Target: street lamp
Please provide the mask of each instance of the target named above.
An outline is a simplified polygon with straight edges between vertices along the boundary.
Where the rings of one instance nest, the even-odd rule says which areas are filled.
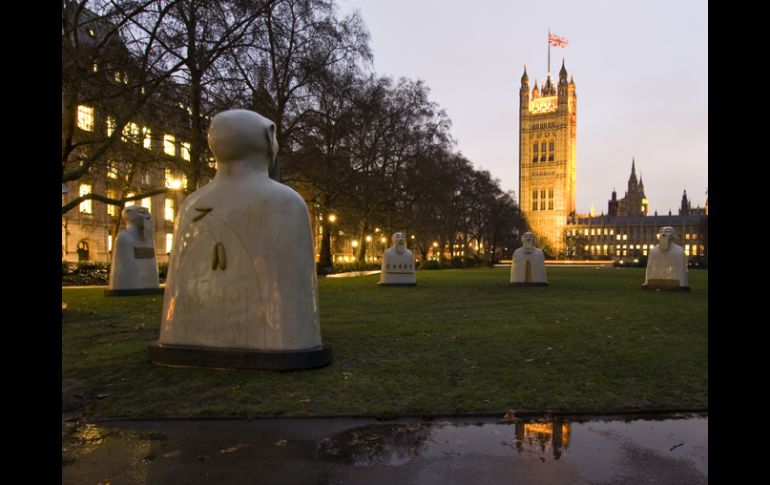
[[[328,217],[328,221],[331,223],[333,223],[335,222],[337,218],[335,214],[330,214]]]

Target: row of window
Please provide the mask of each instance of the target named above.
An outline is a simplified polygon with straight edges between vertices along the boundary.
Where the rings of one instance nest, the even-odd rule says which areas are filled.
[[[175,213],[174,203],[174,199],[170,197],[165,197],[164,219],[169,222],[173,222]],[[89,199],[80,203],[79,209],[81,213],[88,214],[93,214],[93,201]],[[80,184],[79,189],[79,195],[83,196],[91,193],[92,189],[92,184]],[[117,216],[117,206],[110,204],[105,204],[107,214],[111,216]],[[140,200],[140,205],[146,208],[151,212],[151,197],[147,197]],[[106,197],[113,199],[117,198],[117,192],[112,189],[107,189]],[[131,197],[136,194],[129,192],[126,196]]]
[[[627,256],[629,250],[641,250],[644,256],[648,256],[648,250],[654,246],[646,244],[643,245],[638,244],[636,245],[614,245],[614,253],[617,255]],[[584,250],[590,252],[595,255],[603,255],[608,256],[613,249],[611,245],[603,244],[605,245],[585,245]],[[705,249],[704,245],[686,244],[684,249],[687,256],[696,256],[705,254]]]
[[[530,125],[531,129],[542,129],[553,128],[557,127],[555,122],[548,122],[546,123],[533,123]]]
[[[145,126],[141,127],[136,123],[130,122],[124,126],[122,133],[122,140],[126,142],[130,141],[136,143],[141,143],[145,149],[152,149],[152,136],[151,129]],[[77,111],[77,127],[83,130],[93,132],[95,128],[95,121],[94,108],[83,105],[79,105]],[[175,136],[170,134],[164,134],[163,139],[163,152],[170,156],[177,156],[177,146]],[[190,161],[190,143],[182,141],[180,144],[180,155],[185,161]],[[117,123],[113,117],[107,116],[107,136],[111,136],[114,131]]]
[[[572,229],[571,235],[576,235],[581,234],[585,236],[597,236],[608,235],[610,236],[615,235],[616,240],[628,240],[628,234],[618,233],[619,234],[614,234],[614,229],[603,228],[583,228],[582,230],[578,229]],[[698,233],[685,233],[685,240],[694,240],[702,238],[704,236]],[[643,231],[642,237],[646,234],[648,235],[656,230],[649,229],[651,230]],[[659,239],[659,234],[655,233],[657,238]]]
[[[553,139],[549,141],[535,142],[533,145],[533,154],[532,163],[549,161],[554,161],[555,143]]]
[[[554,210],[554,189],[550,188],[551,189],[537,189],[533,190],[532,201],[532,211],[541,210]]]

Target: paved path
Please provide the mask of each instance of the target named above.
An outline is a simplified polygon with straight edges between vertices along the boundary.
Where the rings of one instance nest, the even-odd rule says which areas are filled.
[[[85,425],[66,423],[63,475],[63,484],[160,484],[308,484],[401,484],[405,485],[506,484],[528,485],[543,484],[706,484],[708,480],[708,417],[690,416],[682,419],[642,420],[545,421],[522,423],[502,423],[490,418],[426,421],[418,419],[379,421],[372,419],[261,419],[250,421],[119,421]]]

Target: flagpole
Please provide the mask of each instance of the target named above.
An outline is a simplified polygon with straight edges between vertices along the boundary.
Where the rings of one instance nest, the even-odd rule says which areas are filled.
[[[548,29],[548,37],[547,41],[548,47],[548,68],[547,73],[550,74],[550,33],[550,29]]]

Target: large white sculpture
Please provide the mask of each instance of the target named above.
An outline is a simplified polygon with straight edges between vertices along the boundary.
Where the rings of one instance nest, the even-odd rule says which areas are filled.
[[[106,296],[128,296],[164,293],[159,286],[158,268],[153,238],[153,227],[150,214],[146,207],[136,205],[126,207],[121,211],[127,227],[115,238],[109,282],[109,289],[104,291]]]
[[[515,250],[513,254],[510,278],[510,286],[547,286],[545,264],[543,251],[534,246],[535,237],[532,232],[525,232],[522,236],[523,246]]]
[[[414,267],[414,258],[412,252],[406,248],[406,238],[404,234],[400,232],[395,232],[392,237],[392,242],[393,246],[385,250],[383,257],[381,275],[379,285],[384,286],[416,286],[416,279]]]
[[[268,172],[275,159],[278,149],[273,122],[252,111],[233,110],[220,113],[212,119],[207,140],[220,167],[213,180],[187,197],[181,207],[170,260],[159,340],[150,345],[150,359],[158,364],[212,367],[255,368],[280,370],[319,367],[331,363],[331,347],[321,341],[312,235],[308,209],[302,197],[290,188],[269,178]]]
[[[687,258],[682,247],[674,243],[675,230],[667,225],[659,230],[659,241],[658,245],[650,249],[647,263],[645,283],[642,288],[650,290],[689,290],[688,279]]]

